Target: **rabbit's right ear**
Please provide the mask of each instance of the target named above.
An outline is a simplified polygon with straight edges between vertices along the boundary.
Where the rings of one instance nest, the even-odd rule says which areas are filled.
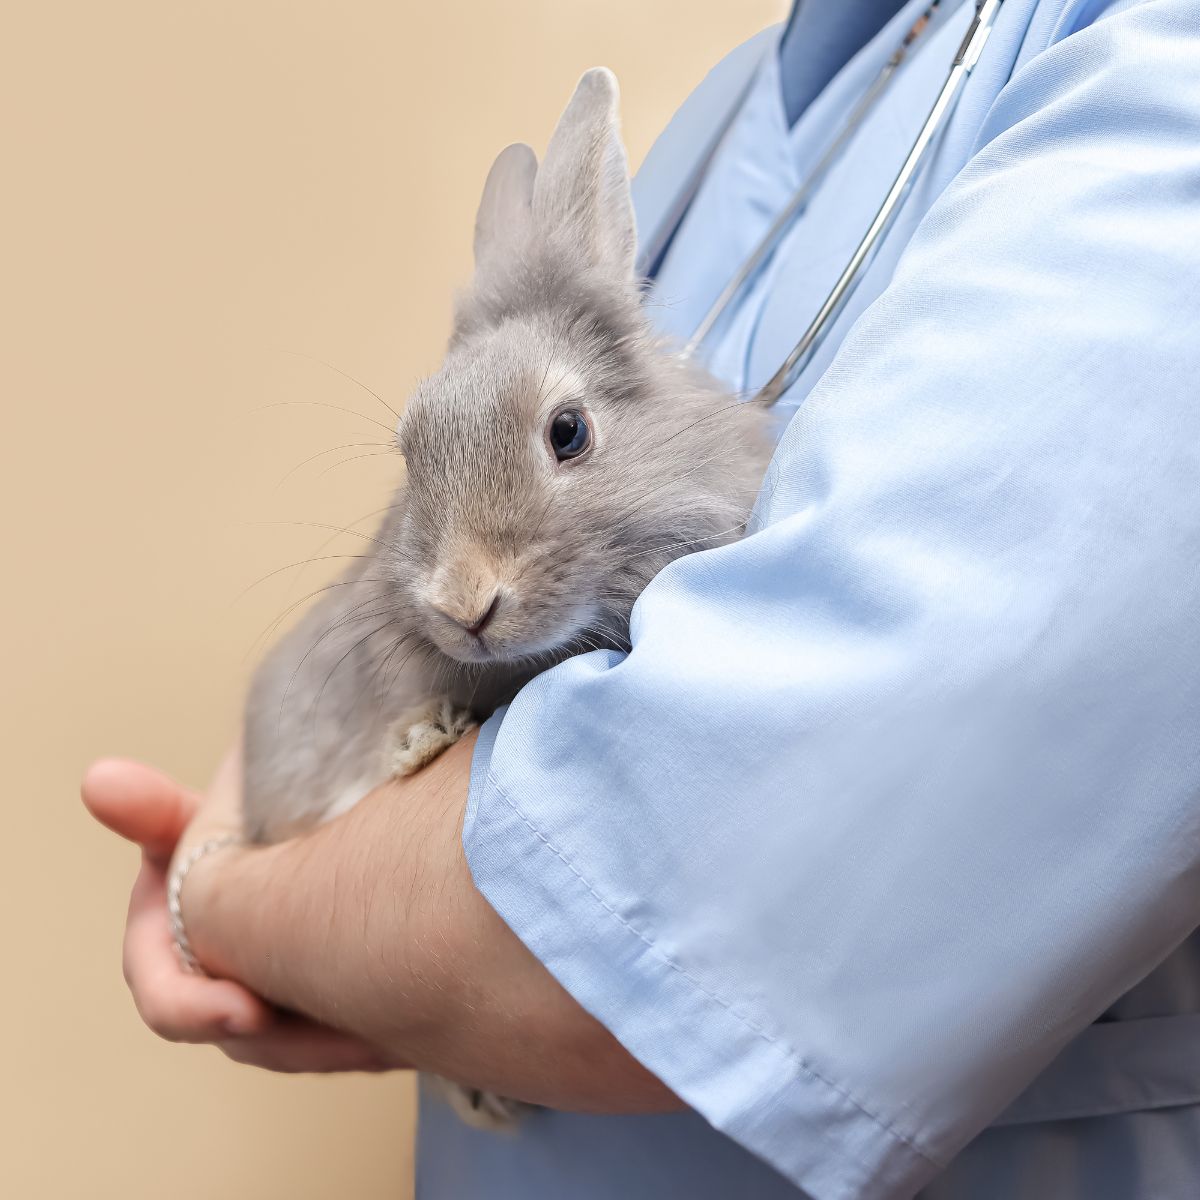
[[[595,67],[583,75],[552,136],[534,187],[533,212],[538,231],[557,237],[581,254],[589,267],[599,268],[621,283],[634,281],[636,234],[627,163],[619,132],[617,82],[610,70]]]
[[[500,261],[518,251],[530,234],[532,223],[532,201],[537,165],[535,153],[528,145],[514,144],[501,151],[488,174],[476,219],[474,238],[474,252],[477,270],[485,270],[488,264]]]

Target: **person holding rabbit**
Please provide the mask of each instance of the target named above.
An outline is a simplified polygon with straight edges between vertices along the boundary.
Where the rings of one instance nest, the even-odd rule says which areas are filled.
[[[772,410],[737,404],[769,380],[842,271],[927,114],[976,8],[947,4],[803,206],[692,357],[681,350],[928,5],[799,3],[788,23],[735,50],[700,86],[653,149],[634,186],[637,253],[610,75],[585,75],[541,165],[520,149],[497,165],[481,208],[477,268],[444,369],[403,422],[414,511],[387,532],[378,562],[398,588],[367,610],[398,623],[426,667],[401,667],[421,719],[373,730],[348,758],[265,739],[253,723],[204,798],[135,763],[97,763],[84,783],[95,816],[146,849],[126,928],[126,971],[143,1017],[164,1037],[218,1043],[234,1058],[281,1070],[420,1068],[463,1085],[455,1106],[423,1089],[418,1193],[425,1197],[813,1197],[817,1200],[1190,1198],[1200,1182],[1200,751],[1200,503],[1197,494],[1200,256],[1193,204],[1200,191],[1200,6],[1193,0],[1007,0],[925,168],[825,341]],[[418,509],[473,474],[507,500],[422,520]],[[445,418],[470,397],[493,458]],[[339,654],[360,653],[343,611],[325,621]],[[177,966],[167,899],[190,951],[207,975]],[[565,241],[533,288],[516,282],[544,248]],[[761,485],[761,434],[768,421],[781,436]],[[300,665],[280,684],[268,662],[261,679],[274,709]],[[606,452],[632,490],[600,483]],[[397,752],[429,763],[398,779]],[[247,813],[267,844],[241,844]]]

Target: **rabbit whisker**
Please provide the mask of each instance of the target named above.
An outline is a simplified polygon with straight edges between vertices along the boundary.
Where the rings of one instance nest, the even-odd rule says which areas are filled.
[[[365,514],[354,520],[344,529],[339,528],[336,533],[329,534],[315,550],[315,555],[321,555],[325,549],[335,541],[339,533],[352,531],[354,526],[370,518],[398,508],[403,508],[407,506],[407,500],[401,500]],[[304,574],[302,569],[295,581],[298,586]]]
[[[335,581],[313,590],[306,595],[291,603],[261,632],[255,638],[251,649],[261,641],[272,636],[289,615],[308,601],[325,592],[336,588],[371,583],[386,583],[388,580],[370,577],[364,577],[352,580],[343,580]]]
[[[354,559],[364,559],[371,556],[364,554],[351,555],[347,554],[337,554],[333,555],[319,555],[283,565],[266,573],[250,584],[240,592],[231,603],[235,603],[243,598],[251,591],[269,579],[288,570],[308,565],[318,561]]]
[[[386,447],[394,452],[394,446],[387,443],[381,443],[377,442],[366,442],[346,443],[320,451],[304,459],[288,470],[275,485],[276,489],[280,488],[286,481],[305,466],[321,458],[345,449],[369,447]]]
[[[326,468],[318,474],[317,478],[322,478],[334,469],[365,458],[387,456],[392,457],[399,453],[393,448],[355,455],[337,462]]]
[[[360,610],[377,601],[375,596],[351,608],[349,612],[330,625],[313,643],[305,653],[291,675],[280,702],[279,717],[281,722],[284,707],[299,674],[308,659],[326,639],[347,625],[381,616],[390,610],[386,609],[364,615]]]
[[[386,628],[395,623],[398,618],[393,617],[381,625],[370,631],[356,642],[340,657],[326,676],[313,703],[311,711],[311,718],[315,727],[319,712],[320,702],[329,683],[338,670],[346,660],[368,641]],[[348,713],[343,715],[343,726],[346,717]]]
[[[381,548],[394,554],[400,554],[400,548],[392,544],[385,542],[380,539],[348,527],[325,523],[304,521],[268,521],[255,523],[267,525],[287,525],[299,527],[307,527],[325,530],[348,535],[373,543]]]
[[[375,425],[384,430],[390,435],[394,435],[394,430],[386,424],[354,409],[321,401],[278,401],[261,406],[251,411],[258,412],[268,411],[273,408],[292,406],[320,407],[356,416],[363,420]]]
[[[380,403],[399,421],[401,416],[393,407],[384,400],[382,396],[367,385],[344,370],[327,361],[303,352],[286,350],[280,352],[294,357],[304,358],[324,366],[353,383]]]

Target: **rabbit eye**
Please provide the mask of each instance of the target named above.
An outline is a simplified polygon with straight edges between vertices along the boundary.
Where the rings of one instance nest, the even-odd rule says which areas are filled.
[[[548,440],[551,448],[559,461],[576,458],[589,448],[591,441],[591,434],[589,426],[583,414],[576,410],[569,409],[558,412],[550,421],[547,432]]]

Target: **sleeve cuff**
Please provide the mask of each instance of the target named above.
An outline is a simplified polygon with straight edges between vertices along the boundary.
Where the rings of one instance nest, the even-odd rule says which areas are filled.
[[[476,886],[510,927],[565,988],[641,1062],[714,1127],[772,1165],[817,1200],[895,1200],[915,1194],[944,1167],[831,1080],[816,1073],[800,1051],[771,1037],[748,1018],[707,991],[668,951],[627,922],[588,880],[585,865],[573,861],[529,819],[491,771],[491,761],[504,710],[484,725],[476,746],[463,841]]]

